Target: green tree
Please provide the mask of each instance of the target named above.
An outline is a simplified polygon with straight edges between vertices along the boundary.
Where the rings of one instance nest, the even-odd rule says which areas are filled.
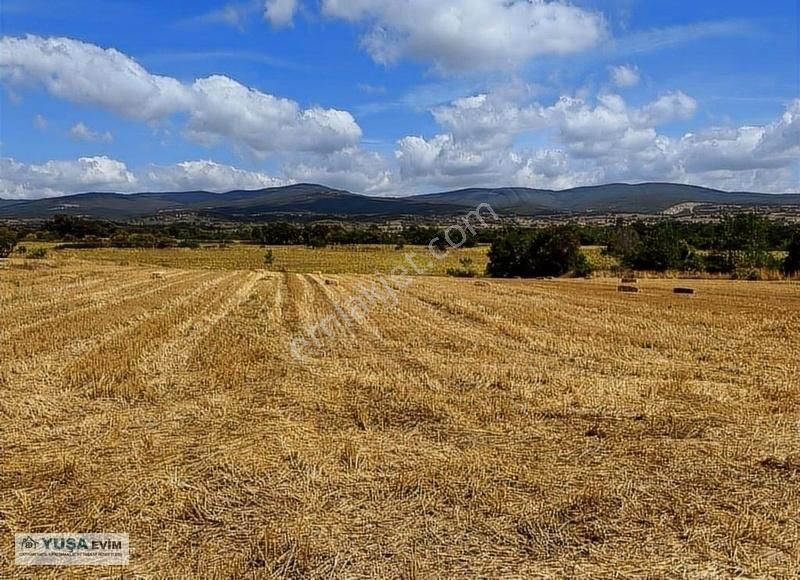
[[[770,228],[769,219],[754,213],[727,215],[719,225],[722,250],[732,268],[755,268],[764,266],[770,263],[768,249],[768,232]]]
[[[607,245],[607,253],[614,256],[622,257],[633,254],[639,247],[641,241],[638,232],[632,226],[626,226],[620,219],[615,226],[609,237]]]
[[[638,244],[623,257],[623,263],[632,268],[639,270],[665,271],[669,269],[678,269],[681,263],[681,259],[685,251],[674,224],[667,222],[655,224],[655,225],[647,229]]]
[[[705,269],[706,265],[704,257],[699,253],[687,241],[682,239],[680,242],[680,256],[678,265],[678,269],[685,271],[701,272]]]
[[[569,273],[575,273],[585,276],[593,270],[580,249],[580,238],[576,229],[569,226],[558,226],[532,232],[523,233],[517,230],[511,230],[496,238],[489,251],[489,261],[486,272],[493,277],[531,277],[562,276]]]
[[[284,222],[273,222],[262,226],[253,228],[253,239],[265,245],[291,245],[303,243],[303,234],[302,227]]]
[[[17,237],[16,233],[8,228],[0,228],[0,258],[7,258],[13,252],[17,242]]]
[[[306,246],[313,248],[320,248],[328,246],[328,239],[330,232],[330,227],[323,224],[314,224],[303,229],[303,240]]]
[[[128,242],[131,247],[142,248],[155,248],[158,244],[158,240],[155,235],[148,233],[136,233],[138,234],[133,234],[128,237]]]
[[[794,235],[794,236],[788,247],[788,254],[782,264],[782,271],[786,276],[790,276],[800,272],[800,233]]]

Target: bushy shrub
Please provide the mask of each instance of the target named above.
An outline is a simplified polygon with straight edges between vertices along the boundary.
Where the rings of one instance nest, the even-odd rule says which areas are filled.
[[[725,254],[715,252],[707,255],[704,260],[705,264],[705,271],[712,274],[731,274],[736,270],[735,266]]]
[[[0,258],[6,258],[11,255],[17,243],[17,236],[15,232],[7,228],[0,228]]]
[[[705,270],[706,266],[704,257],[685,240],[681,240],[680,259],[679,257],[678,269],[687,272],[701,272]]]
[[[573,268],[573,272],[575,276],[580,277],[589,277],[594,273],[595,268],[584,254],[581,253],[577,258]]]
[[[197,249],[201,246],[199,242],[195,240],[181,240],[177,245],[178,248]]]
[[[440,232],[433,238],[432,238],[428,244],[440,252],[447,251],[450,247],[446,240],[444,232]]]
[[[42,259],[46,258],[48,252],[46,248],[42,247],[38,247],[31,250],[27,253],[27,257],[31,259]]]
[[[175,239],[166,237],[162,237],[157,239],[156,244],[156,248],[161,249],[176,247],[178,243]]]
[[[459,260],[460,267],[453,267],[446,270],[447,275],[450,276],[464,278],[471,278],[476,276],[477,274],[474,269],[473,260],[467,256]]]
[[[137,233],[128,235],[124,234],[118,234],[113,237],[111,243],[113,247],[134,248],[156,248],[158,241],[154,235],[147,233]]]
[[[731,274],[731,278],[735,280],[758,281],[762,279],[761,273],[756,269],[740,268],[742,269],[737,269]]]
[[[323,237],[319,237],[315,236],[307,238],[305,243],[307,247],[312,248],[323,248],[327,246],[327,240]]]

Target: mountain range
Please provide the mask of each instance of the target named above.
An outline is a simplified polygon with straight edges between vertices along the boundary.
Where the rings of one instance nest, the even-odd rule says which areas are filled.
[[[484,202],[489,203],[497,213],[530,216],[559,213],[564,214],[593,213],[631,213],[656,214],[685,203],[720,206],[800,206],[800,194],[767,194],[740,192],[727,192],[695,186],[667,183],[646,183],[642,184],[612,184],[577,188],[559,191],[512,187],[502,188],[474,188],[405,197],[386,198],[365,196],[316,184],[299,184],[251,191],[237,190],[224,193],[213,193],[205,191],[122,193],[86,193],[33,200],[0,200],[0,219],[43,219],[60,213],[120,221],[158,217],[172,219],[195,216],[213,219],[255,221],[282,216],[381,218],[412,216],[448,216],[463,213]]]

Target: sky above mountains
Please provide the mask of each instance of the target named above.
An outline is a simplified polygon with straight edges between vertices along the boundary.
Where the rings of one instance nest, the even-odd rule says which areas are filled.
[[[674,181],[731,190],[800,193],[800,17],[796,0],[686,2],[671,0],[590,0],[567,2],[536,0],[265,0],[175,2],[102,0],[4,0],[0,9],[0,198],[23,199],[87,191],[132,191],[253,189],[295,182],[315,182],[373,195],[395,195],[471,186],[520,186],[554,189],[611,182]]]

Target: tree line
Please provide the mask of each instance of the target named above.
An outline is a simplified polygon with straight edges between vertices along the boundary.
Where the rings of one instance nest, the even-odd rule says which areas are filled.
[[[72,248],[113,247],[142,247],[146,248],[195,247],[202,243],[240,242],[267,245],[304,245],[311,247],[353,244],[426,245],[435,237],[444,238],[443,229],[431,226],[412,224],[399,231],[390,231],[377,225],[349,224],[274,222],[257,225],[241,225],[233,226],[187,222],[179,222],[171,224],[123,224],[65,215],[56,215],[51,220],[18,228],[15,233],[16,239],[61,242]],[[466,246],[491,242],[491,235],[480,231],[478,235],[467,240]]]
[[[490,242],[488,273],[494,277],[586,275],[593,269],[579,248],[586,245],[602,246],[626,268],[637,270],[703,272],[755,277],[760,269],[774,269],[791,276],[800,270],[800,226],[773,222],[755,212],[724,216],[718,223],[693,223],[666,221],[654,223],[618,221],[610,226],[568,224],[541,228],[519,227],[480,230],[466,240],[462,248]],[[24,240],[59,241],[70,247],[144,247],[148,248],[197,247],[202,243],[235,241],[265,245],[304,245],[311,247],[346,244],[390,244],[400,248],[406,245],[427,245],[436,239],[444,245],[443,228],[413,223],[396,232],[375,225],[348,224],[273,222],[263,224],[230,226],[189,222],[149,225],[123,224],[56,214],[51,220],[15,229],[0,228],[0,258],[10,255],[17,243]],[[786,258],[775,254],[788,251]]]
[[[754,279],[759,278],[761,269],[780,271],[787,276],[800,272],[800,227],[774,223],[759,214],[736,214],[726,216],[715,224],[690,224],[672,221],[666,221],[650,224],[639,222],[629,224],[619,221],[613,226],[601,229],[566,225],[534,230],[509,229],[497,235],[489,252],[488,274],[500,277],[535,277],[588,274],[593,269],[579,249],[589,238],[592,244],[605,246],[605,253],[618,259],[621,265],[632,270],[702,272]],[[788,252],[787,257],[779,256],[779,252]]]

